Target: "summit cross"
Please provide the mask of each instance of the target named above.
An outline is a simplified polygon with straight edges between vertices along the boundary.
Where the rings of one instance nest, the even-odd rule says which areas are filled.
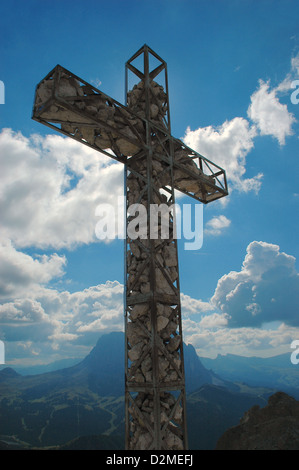
[[[188,450],[185,380],[177,240],[175,234],[175,190],[180,191],[205,205],[228,194],[225,171],[172,136],[170,122],[167,65],[152,49],[145,45],[126,62],[126,107],[58,64],[36,87],[32,118],[124,164],[125,172],[126,217],[124,310],[125,322],[125,446],[127,450]],[[128,230],[128,225],[136,213],[130,208],[142,205],[147,212],[147,233],[141,232],[135,237]],[[158,224],[154,237],[150,237],[150,208],[163,206],[168,216],[168,234],[162,233],[162,212],[157,216]]]

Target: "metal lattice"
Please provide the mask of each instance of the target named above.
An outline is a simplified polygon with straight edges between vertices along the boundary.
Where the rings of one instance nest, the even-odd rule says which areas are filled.
[[[126,64],[126,88],[127,106],[123,105],[62,67],[58,65],[37,85],[32,118],[86,145],[103,153],[125,165],[126,223],[125,258],[125,391],[126,449],[180,450],[187,449],[186,401],[177,241],[175,234],[175,202],[174,191],[178,190],[205,204],[228,194],[225,171],[199,154],[171,135],[167,70],[167,64],[145,44]],[[135,229],[131,230],[132,222]]]

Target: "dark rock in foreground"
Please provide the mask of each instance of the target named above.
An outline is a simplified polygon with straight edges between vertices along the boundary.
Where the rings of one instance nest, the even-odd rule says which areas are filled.
[[[216,450],[299,450],[299,402],[293,398],[282,392],[277,392],[269,398],[267,406],[263,408],[255,406],[245,413],[241,419],[240,424],[231,428],[224,433],[217,443]]]

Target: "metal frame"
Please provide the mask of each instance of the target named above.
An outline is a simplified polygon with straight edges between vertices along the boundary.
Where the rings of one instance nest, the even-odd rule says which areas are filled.
[[[139,245],[147,254],[138,276],[134,279],[135,285],[144,270],[145,266],[149,266],[150,292],[142,297],[131,295],[130,275],[126,274],[126,293],[125,322],[127,331],[129,320],[128,312],[130,307],[141,303],[150,305],[149,312],[151,332],[144,328],[149,340],[148,346],[137,362],[129,366],[128,353],[130,345],[126,334],[125,369],[125,404],[126,426],[126,449],[131,449],[133,436],[130,430],[130,425],[134,418],[130,412],[133,406],[133,413],[137,413],[140,420],[144,421],[152,439],[148,449],[165,450],[163,438],[168,427],[175,431],[181,440],[183,449],[188,449],[186,417],[186,404],[182,330],[179,277],[179,272],[175,286],[157,259],[155,241],[149,238],[146,251],[140,239]],[[144,82],[146,102],[145,110],[146,124],[146,150],[143,157],[147,159],[147,178],[144,184],[147,190],[147,204],[154,203],[153,195],[158,195],[161,188],[154,185],[152,169],[154,159],[168,164],[169,180],[169,190],[170,196],[167,202],[169,206],[175,203],[173,177],[173,166],[174,154],[173,141],[171,137],[167,72],[167,64],[145,44],[126,64],[126,94],[128,90],[128,72],[130,71]],[[180,367],[177,366],[167,349],[158,331],[157,320],[158,303],[166,305],[171,305],[176,315],[177,327],[177,333],[181,339],[178,349],[180,357]],[[167,114],[164,122],[167,132],[162,128],[151,122],[150,115],[151,96],[150,91],[150,81],[164,71],[167,101]],[[134,381],[134,373],[149,354],[152,359],[152,381],[141,384]],[[166,393],[174,393],[178,395],[170,412],[166,423],[161,423],[161,397]],[[170,382],[160,379],[159,364],[162,358],[166,358],[176,371],[178,376],[177,380]],[[149,423],[137,403],[140,394],[153,398],[153,423]],[[156,271],[157,265],[173,289],[173,295],[159,293],[157,287]],[[182,419],[180,425],[171,423],[179,403],[182,409]],[[150,72],[149,65],[149,57],[150,53],[162,63]],[[142,54],[144,67],[143,72],[134,67],[131,63]],[[159,134],[163,136],[163,142],[166,152],[161,158],[156,151],[156,147],[160,143]],[[163,244],[172,240],[175,246],[177,261],[178,259],[176,239],[168,239]],[[126,254],[129,247],[129,242],[125,247]],[[148,234],[150,221],[148,218]],[[136,202],[141,202],[139,197]],[[127,167],[126,172],[131,171]]]
[[[225,170],[196,152],[171,135],[167,67],[167,63],[145,44],[126,63],[126,98],[128,94],[129,73],[143,83],[145,98],[144,112],[142,116],[97,89],[58,64],[37,86],[32,114],[33,119],[106,155],[125,165],[124,179],[127,211],[131,201],[149,206],[157,200],[167,204],[168,209],[175,203],[174,190],[178,190],[200,202],[207,204],[228,194]],[[180,293],[177,241],[174,235],[174,220],[170,218],[170,231],[168,239],[147,239],[138,238],[134,241],[143,259],[133,277],[129,258],[134,257],[133,242],[126,231],[125,250],[125,288],[124,292],[125,332],[125,393],[126,449],[188,449],[186,415],[186,399]],[[151,88],[152,81],[161,75],[164,82],[165,100],[163,104],[166,113],[159,122],[151,119],[151,106],[155,101]],[[129,360],[134,346],[128,330],[137,326],[144,339],[143,351],[136,360]],[[174,246],[176,261],[176,276],[173,280],[161,254],[166,246]],[[169,322],[174,326],[170,333],[158,328],[158,313],[160,307],[169,313]],[[67,97],[60,92],[61,79],[76,83],[78,93]],[[113,111],[114,120],[105,119],[99,111],[89,110],[96,99],[101,101],[106,111]],[[148,438],[146,443],[137,443],[134,430],[141,423]],[[146,360],[151,360],[149,373],[140,381],[136,373]],[[132,318],[133,308],[139,305],[147,306],[142,320]],[[171,380],[160,374],[162,361],[166,361],[173,372]],[[144,292],[135,289],[143,278],[149,279],[149,289]],[[51,94],[44,100],[40,97],[44,84],[50,85]],[[133,151],[125,151],[118,143],[120,138],[132,145]],[[151,402],[150,415],[145,409],[141,396]],[[138,194],[132,192],[130,186],[133,179],[140,189]],[[179,438],[174,444],[167,444],[167,434]],[[143,70],[133,65],[136,59],[143,59]],[[157,279],[159,274],[167,288],[160,289]],[[150,70],[151,57],[159,64]],[[146,211],[148,215],[147,223],[148,233],[150,226],[150,211]],[[176,344],[174,351],[168,347],[174,339]],[[158,176],[153,170],[158,164],[160,169]],[[131,219],[126,213],[126,228]],[[168,400],[167,409],[165,413],[165,396]],[[162,198],[162,190],[167,197]]]
[[[147,120],[136,115],[128,108],[58,64],[36,87],[34,104],[32,112],[32,119],[81,143],[110,157],[130,167],[134,160],[142,155],[145,148],[144,138],[131,123],[128,116],[141,120],[147,127]],[[200,202],[205,204],[228,195],[228,190],[225,172],[222,168],[198,153],[171,135],[169,109],[168,84],[167,87],[167,95],[168,119],[167,126],[160,126],[155,123],[151,123],[151,127],[162,143],[172,140],[174,148],[184,150],[189,154],[183,162],[173,161],[173,170],[179,170],[185,174],[185,178],[193,181],[197,181],[210,189],[204,191],[199,195],[183,188],[174,180],[174,189],[178,190]],[[103,121],[99,116],[74,107],[70,102],[76,101],[82,103],[89,101],[88,95],[81,97],[70,97],[66,98],[58,94],[59,82],[62,74],[66,74],[71,78],[76,80],[100,98],[106,100],[108,106],[113,108],[117,117],[122,118],[135,135],[136,139],[124,134],[121,129],[111,126],[107,121]],[[83,139],[79,133],[71,133],[62,128],[62,124],[68,124],[76,129],[84,126],[96,130],[100,128],[111,134],[111,142],[109,148],[100,147]],[[54,83],[52,96],[40,106],[37,99],[37,90],[42,83],[51,78]],[[112,134],[116,135],[137,146],[138,150],[134,155],[130,156],[123,155],[117,147],[116,140]],[[73,119],[64,120],[49,116],[49,111],[53,105],[73,113]],[[185,164],[189,161],[196,161],[196,166],[202,170],[201,175],[193,171],[191,167]],[[128,82],[127,72],[132,68],[129,60],[126,65],[126,85]],[[165,155],[156,153],[156,158],[165,162]],[[166,64],[163,60],[163,67],[165,74],[167,85],[167,71]],[[143,48],[132,57],[135,58],[143,52]],[[153,54],[162,61],[152,50],[148,48],[149,52]],[[212,178],[207,180],[207,176]]]

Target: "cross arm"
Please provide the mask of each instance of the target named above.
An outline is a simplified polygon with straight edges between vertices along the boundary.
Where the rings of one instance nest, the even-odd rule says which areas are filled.
[[[113,158],[125,164],[126,157],[135,153],[145,146],[142,134],[144,130],[144,125],[142,120],[123,105],[59,65],[58,65],[36,86],[32,118],[37,121],[84,144]]]
[[[102,153],[120,162],[133,167],[134,159],[141,158],[147,151],[145,135],[149,122],[142,116],[134,112],[61,66],[57,65],[36,87],[32,118],[37,121]],[[162,165],[168,165],[173,156],[173,182],[174,188],[193,198],[206,204],[214,200],[227,195],[227,184],[224,170],[193,150],[188,147],[181,141],[172,137],[162,123],[151,123],[150,126],[157,142],[154,149],[155,158],[160,161]],[[170,191],[169,182],[163,186],[166,191]]]
[[[174,143],[174,160],[173,164],[174,170],[174,185],[176,189],[193,198],[205,204],[228,195],[228,189],[225,171],[219,166],[209,160],[186,145],[180,139],[173,139]]]

